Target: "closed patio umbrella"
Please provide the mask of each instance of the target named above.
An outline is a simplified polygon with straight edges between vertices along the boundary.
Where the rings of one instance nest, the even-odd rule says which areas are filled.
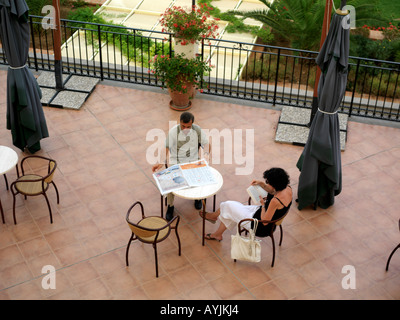
[[[298,189],[298,206],[299,210],[309,205],[319,206],[324,209],[334,204],[334,197],[340,193],[342,188],[342,176],[339,120],[337,112],[345,92],[346,87],[348,70],[349,40],[348,15],[339,10],[333,16],[328,34],[322,47],[315,61],[322,71],[318,87],[318,110],[311,124],[308,139],[303,151],[297,163],[300,173]]]
[[[32,73],[28,68],[26,64],[28,58],[29,44],[29,40],[28,7],[25,0],[0,0],[0,35],[4,51],[8,62],[10,66],[8,70],[7,79],[7,129],[11,130],[13,143],[17,147],[23,151],[26,147],[32,154],[40,149],[40,140],[48,136],[48,132],[45,118],[41,103],[41,91],[35,78]]]

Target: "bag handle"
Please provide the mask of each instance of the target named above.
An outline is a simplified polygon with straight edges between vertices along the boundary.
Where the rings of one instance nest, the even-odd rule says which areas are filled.
[[[245,230],[251,233],[252,232],[256,232],[258,226],[259,220],[254,218],[245,218],[247,219],[243,219],[238,223],[237,228],[237,234],[241,234],[241,232],[245,231]],[[254,221],[253,229],[252,227],[251,229],[251,223],[250,225],[247,225],[247,222],[252,222],[250,221]],[[246,222],[246,227],[242,227],[242,230],[241,228],[241,224]]]
[[[255,218],[251,219],[254,221],[253,228],[249,230],[250,239],[253,240],[255,239],[255,235],[258,225],[258,219],[253,219]]]

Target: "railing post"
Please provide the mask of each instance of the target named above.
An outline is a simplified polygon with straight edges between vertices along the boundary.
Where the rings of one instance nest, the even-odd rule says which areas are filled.
[[[34,58],[35,70],[38,71],[38,64],[36,50],[34,35],[33,25],[32,16],[29,16],[30,22],[31,36],[32,40],[33,52]]]
[[[274,106],[276,102],[277,88],[278,80],[279,70],[280,54],[281,50],[282,49],[278,48],[277,64],[276,68],[275,83],[275,84],[273,100],[273,104]]]
[[[53,6],[55,9],[55,19],[53,31],[53,40],[54,62],[54,67],[56,86],[56,90],[61,90],[64,88],[62,59],[61,46],[62,39],[61,32],[60,9],[60,4],[58,0],[53,0]],[[47,39],[46,42],[47,44]]]
[[[350,105],[349,112],[348,116],[350,117],[352,113],[354,97],[355,95],[355,89],[357,84],[359,68],[360,64],[360,59],[358,59],[357,64],[355,76],[353,89],[351,101]]]
[[[98,34],[99,48],[100,64],[100,70],[101,78],[102,82],[104,80],[103,67],[102,53],[101,42],[101,27],[102,26],[98,25]]]
[[[201,41],[201,51],[200,56],[201,54],[201,60],[204,61],[204,37]],[[200,88],[204,87],[203,86],[203,74],[202,72],[201,77]]]
[[[171,58],[172,56],[172,43],[173,39],[171,34],[169,34],[169,54]]]

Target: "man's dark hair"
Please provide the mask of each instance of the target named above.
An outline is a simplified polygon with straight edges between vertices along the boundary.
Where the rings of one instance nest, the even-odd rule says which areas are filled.
[[[183,112],[180,117],[180,121],[184,123],[194,122],[194,115],[192,113],[185,111],[187,112]]]
[[[270,184],[276,191],[280,191],[283,190],[289,185],[290,181],[289,175],[288,175],[284,169],[278,168],[272,168],[268,170],[267,170],[263,173],[263,177],[269,185]]]

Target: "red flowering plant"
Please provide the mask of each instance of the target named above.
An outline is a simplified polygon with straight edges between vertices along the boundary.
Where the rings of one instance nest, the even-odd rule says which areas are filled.
[[[217,31],[219,27],[216,23],[219,19],[217,18],[211,18],[210,11],[214,9],[206,4],[200,4],[200,6],[194,6],[189,11],[177,5],[167,9],[161,16],[160,22],[163,28],[161,32],[168,32],[173,34],[177,41],[184,45],[198,41],[205,38],[216,38],[218,35]]]
[[[173,91],[177,91],[183,93],[188,93],[188,85],[194,85],[195,87],[200,88],[203,77],[209,73],[212,67],[209,62],[203,61],[201,57],[198,56],[193,59],[188,59],[181,55],[170,56],[168,55],[156,55],[149,62],[151,69],[148,71],[156,76],[157,80],[162,81],[165,87],[167,87]]]
[[[389,27],[383,29],[383,33],[386,39],[391,40],[389,41],[400,39],[400,28],[392,24],[392,22],[390,22],[389,25]]]
[[[366,30],[381,31],[385,38],[390,41],[398,39],[400,39],[400,28],[392,24],[394,23],[390,22],[389,25],[389,27],[377,27],[365,25],[362,28]]]

